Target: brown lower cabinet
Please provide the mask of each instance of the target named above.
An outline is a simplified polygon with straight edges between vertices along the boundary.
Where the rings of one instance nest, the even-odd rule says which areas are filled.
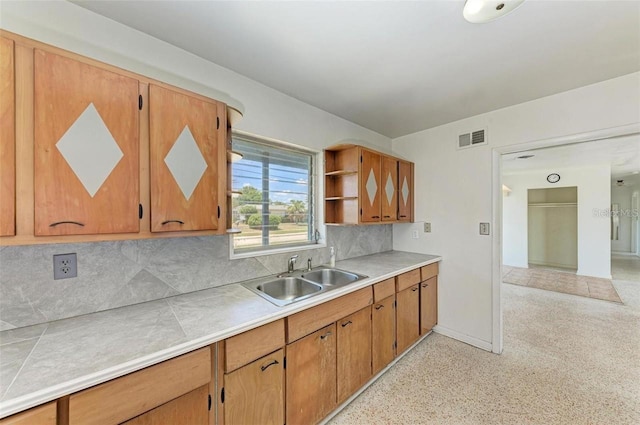
[[[208,424],[209,418],[208,402],[209,390],[209,386],[205,385],[162,405],[148,412],[122,423],[124,425],[163,425],[167,424],[178,425],[204,425]]]
[[[419,283],[401,291],[396,294],[397,306],[396,310],[397,314],[397,354],[402,353],[418,339],[420,334],[419,319]]]
[[[336,370],[336,324],[334,323],[286,346],[287,363],[286,384],[286,425],[305,425],[317,423],[337,407],[336,398],[337,377]]]
[[[16,414],[0,420],[0,425],[31,425],[35,424],[40,425],[56,425],[57,421],[57,409],[56,402],[52,402],[41,406],[35,407],[26,411]]]
[[[371,317],[371,305],[338,321],[337,326],[337,404],[342,403],[367,382],[372,377],[371,348],[372,330]]]
[[[420,321],[421,335],[430,331],[437,323],[437,275],[425,281],[420,284]]]
[[[250,425],[284,425],[284,350],[280,349],[224,376],[225,404],[224,418],[225,424]]]
[[[375,375],[385,367],[395,358],[396,324],[395,295],[391,295],[379,302],[374,303],[372,307],[372,374]]]

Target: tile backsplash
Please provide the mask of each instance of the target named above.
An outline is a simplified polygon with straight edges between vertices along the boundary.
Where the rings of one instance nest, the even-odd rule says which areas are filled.
[[[273,274],[285,270],[290,253],[229,260],[228,236],[196,237],[109,242],[0,247],[0,330],[16,328],[163,298]],[[392,225],[327,227],[327,245],[336,247],[338,260],[392,250]],[[78,278],[53,281],[53,254],[78,253]],[[299,268],[306,264],[308,258],[312,256],[314,265],[329,263],[329,248],[300,251]]]

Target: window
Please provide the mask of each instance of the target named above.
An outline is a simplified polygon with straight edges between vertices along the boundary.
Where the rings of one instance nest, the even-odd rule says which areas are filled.
[[[240,229],[241,233],[233,234],[233,253],[238,254],[311,244],[315,242],[313,183],[314,153],[304,150],[234,134],[233,139],[233,150],[243,155],[242,159],[231,164],[233,197],[232,212],[233,227]]]

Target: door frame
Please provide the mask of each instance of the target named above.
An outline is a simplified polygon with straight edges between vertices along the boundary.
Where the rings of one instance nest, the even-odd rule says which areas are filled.
[[[498,147],[492,149],[492,223],[494,231],[492,233],[492,352],[499,354],[503,352],[503,314],[501,290],[502,274],[501,276],[502,262],[502,174],[501,159],[502,155],[537,149],[589,142],[594,141],[640,134],[640,122],[628,125],[597,130],[581,133],[538,140]]]

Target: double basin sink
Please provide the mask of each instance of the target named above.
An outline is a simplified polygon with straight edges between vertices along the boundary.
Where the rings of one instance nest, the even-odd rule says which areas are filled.
[[[250,281],[243,284],[246,288],[259,295],[276,305],[282,306],[314,296],[346,285],[367,278],[366,276],[338,269],[322,267],[308,271],[299,271],[278,275],[277,277],[263,278]]]

